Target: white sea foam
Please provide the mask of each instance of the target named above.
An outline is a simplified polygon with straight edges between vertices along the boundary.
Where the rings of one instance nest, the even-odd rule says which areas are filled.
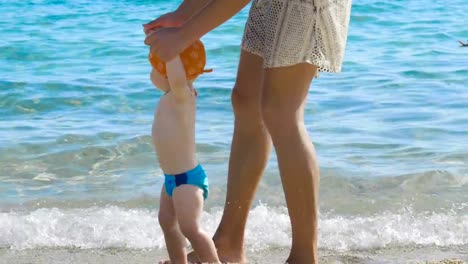
[[[0,213],[0,247],[23,249],[43,247],[118,248],[164,248],[164,239],[157,221],[157,212],[144,209],[129,209],[113,206],[106,207],[94,207],[82,209],[40,209],[30,212],[8,212]],[[320,215],[319,247],[327,249],[341,251],[356,249],[369,249],[389,246],[422,245],[448,246],[455,245],[468,245],[468,215],[426,213],[428,214],[415,214],[410,211],[399,213],[384,213],[379,215],[363,217],[356,216],[352,217],[332,215]],[[252,251],[276,247],[289,247],[291,234],[288,215],[285,208],[272,208],[264,205],[260,205],[251,210],[246,232],[247,248]],[[209,233],[213,233],[221,217],[221,209],[215,209],[203,215],[203,225]]]

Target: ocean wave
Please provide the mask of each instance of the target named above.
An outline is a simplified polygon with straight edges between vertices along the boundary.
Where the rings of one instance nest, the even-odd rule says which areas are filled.
[[[43,208],[28,212],[17,212],[13,211],[0,213],[0,247],[20,250],[47,247],[75,247],[87,249],[94,248],[128,248],[133,249],[164,248],[164,238],[157,221],[157,211],[146,209],[130,209],[114,206],[73,209]],[[356,250],[365,250],[395,246],[459,246],[468,244],[468,215],[454,213],[414,213],[410,210],[402,210],[398,213],[383,213],[372,216],[349,216],[326,214],[320,215],[319,230],[319,248],[339,251]],[[251,210],[246,231],[246,247],[250,252],[272,248],[286,248],[290,245],[291,235],[289,219],[286,208],[259,205]],[[217,208],[203,213],[202,224],[210,234],[214,233],[223,211]]]

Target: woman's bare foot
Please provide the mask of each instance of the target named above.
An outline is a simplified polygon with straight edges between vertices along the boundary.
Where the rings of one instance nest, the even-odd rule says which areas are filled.
[[[247,263],[247,261],[245,255],[242,253],[234,252],[230,252],[226,251],[218,250],[218,254],[219,258],[222,263],[236,263],[243,264]]]

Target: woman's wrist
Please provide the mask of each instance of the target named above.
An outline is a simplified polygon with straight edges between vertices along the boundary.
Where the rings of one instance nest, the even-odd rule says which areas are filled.
[[[175,12],[177,16],[185,22],[196,13],[200,10],[201,7],[203,7],[207,0],[183,0],[182,4],[180,5],[179,6]]]
[[[178,29],[178,33],[180,36],[183,42],[187,45],[189,45],[197,40],[201,37],[197,36],[197,33],[194,27],[193,28],[193,23],[188,22],[190,23],[185,23],[180,27]]]
[[[176,17],[185,23],[190,17],[189,11],[188,13],[185,9],[179,7],[179,8],[172,12]]]

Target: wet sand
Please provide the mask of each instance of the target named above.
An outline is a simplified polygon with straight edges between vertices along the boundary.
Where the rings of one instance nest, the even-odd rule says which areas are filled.
[[[168,258],[165,250],[154,249],[142,250],[122,249],[118,248],[100,249],[57,248],[44,248],[40,249],[18,250],[4,249],[0,249],[0,264],[8,264],[19,263],[23,264],[32,263],[36,264],[95,263],[123,264],[134,263],[143,264],[156,263],[160,260]],[[390,248],[368,251],[357,251],[339,252],[320,250],[320,263],[409,263],[442,264],[460,264],[467,263],[468,259],[468,246],[460,246],[447,248],[435,247],[404,247]],[[272,249],[268,250],[255,252],[248,252],[249,263],[271,264],[284,263],[288,253],[288,249]]]

